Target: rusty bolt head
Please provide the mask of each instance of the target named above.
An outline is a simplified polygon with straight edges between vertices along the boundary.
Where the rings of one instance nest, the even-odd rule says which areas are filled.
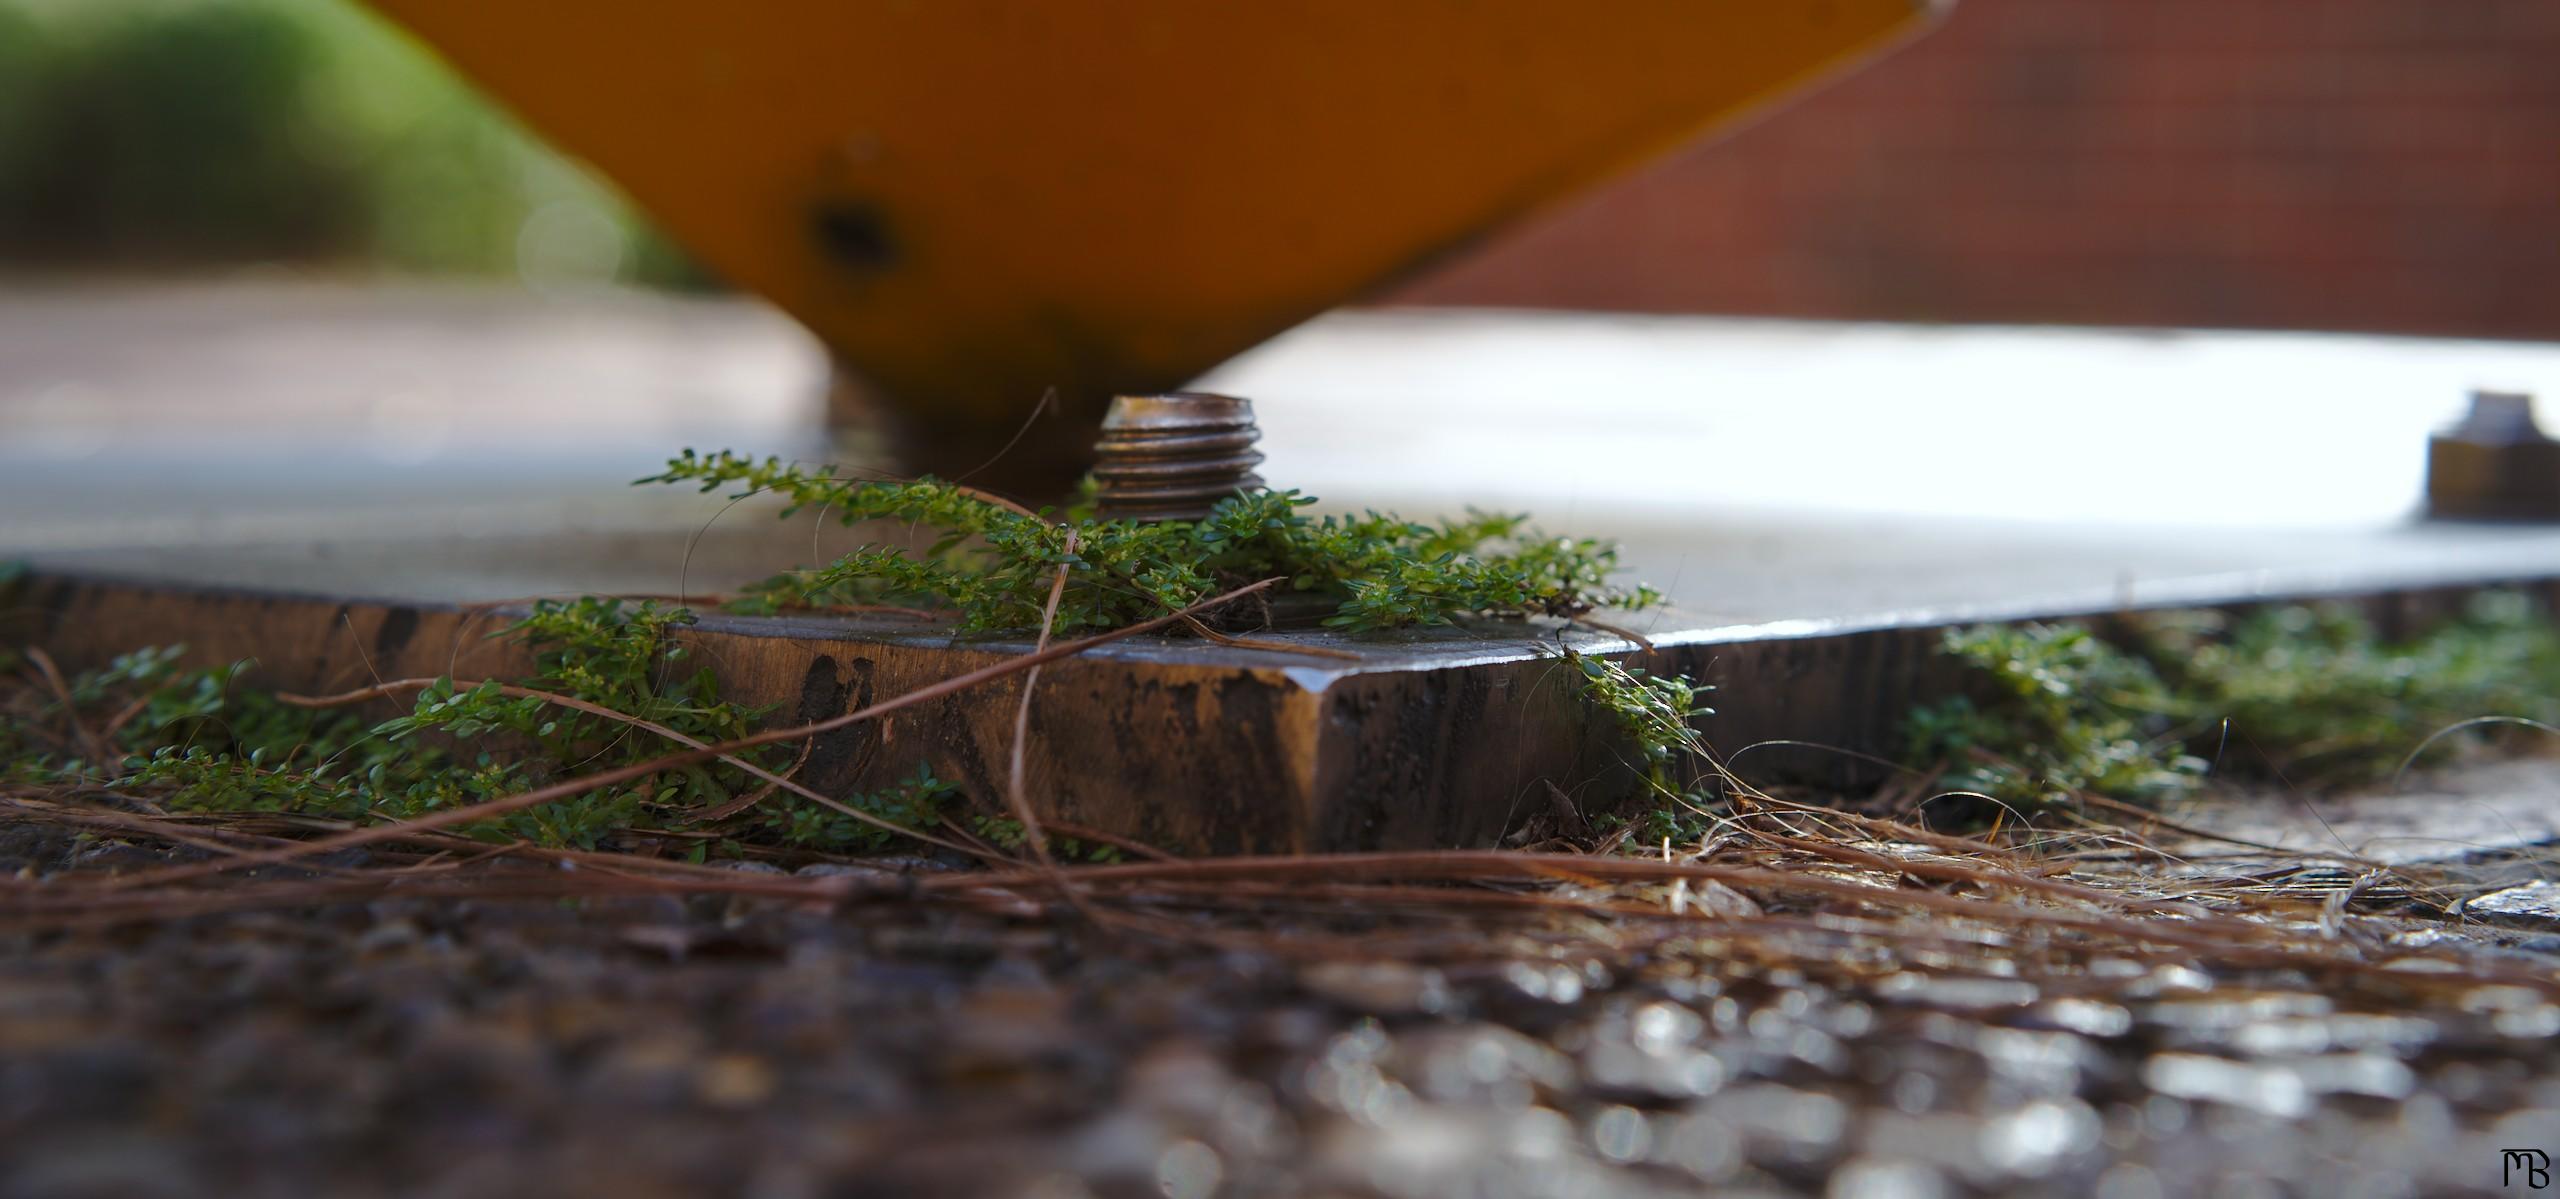
[[[2533,418],[2533,397],[2519,393],[2474,391],[2464,420],[2430,440],[2428,479],[2428,515],[2441,519],[2560,521],[2560,443],[2542,432]]]
[[[1094,475],[1102,518],[1149,521],[1202,519],[1217,502],[1239,492],[1264,486],[1254,468],[1264,457],[1253,448],[1259,435],[1250,400],[1205,392],[1116,397],[1105,419],[1095,450]]]

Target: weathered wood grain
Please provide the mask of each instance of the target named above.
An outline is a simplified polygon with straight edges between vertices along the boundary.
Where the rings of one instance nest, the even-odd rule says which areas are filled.
[[[1295,852],[1487,845],[1554,802],[1547,785],[1587,805],[1629,792],[1632,752],[1584,701],[1560,645],[1709,683],[1706,739],[1746,777],[1872,786],[1880,768],[1853,755],[1896,753],[1902,713],[1959,685],[1950,663],[1935,651],[1946,623],[1921,616],[1901,624],[1695,629],[1657,636],[1653,652],[1608,635],[1543,626],[1499,626],[1364,638],[1307,631],[1264,636],[1358,654],[1357,662],[1164,638],[1131,639],[1047,667],[1034,702],[1026,751],[1026,787],[1043,813],[1185,853]],[[522,608],[400,603],[39,573],[21,579],[0,609],[0,640],[44,646],[69,668],[92,666],[141,645],[184,644],[194,665],[256,658],[262,686],[332,692],[400,676],[518,676],[531,666],[521,648],[492,637]],[[956,640],[920,622],[892,616],[748,618],[708,614],[682,637],[736,699],[773,708],[775,721],[811,723],[1026,652],[1025,640]],[[1021,681],[1014,677],[825,735],[812,746],[801,779],[832,794],[883,786],[924,763],[992,809],[1000,800]],[[2388,632],[2406,634],[2445,616],[2477,586],[2384,590],[2360,598]],[[2560,602],[2560,582],[2481,579],[2531,587]]]

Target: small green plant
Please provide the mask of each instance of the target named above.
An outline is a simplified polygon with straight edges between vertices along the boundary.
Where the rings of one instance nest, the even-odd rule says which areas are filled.
[[[1020,850],[1028,844],[1026,831],[1019,819],[979,814],[971,819],[971,830],[989,843],[1009,851]],[[1105,864],[1124,860],[1125,855],[1116,846],[1051,835],[1048,840],[1051,851],[1060,860]]]
[[[1055,573],[1064,564],[1069,576],[1054,626],[1060,630],[1119,627],[1155,617],[1260,578],[1285,577],[1293,589],[1333,604],[1324,624],[1355,631],[1444,624],[1467,615],[1578,615],[1600,605],[1641,607],[1659,600],[1648,588],[1613,585],[1617,551],[1610,542],[1542,536],[1518,516],[1476,513],[1435,526],[1370,512],[1359,517],[1307,516],[1312,499],[1292,491],[1252,491],[1221,502],[1203,521],[1150,524],[1032,515],[937,479],[892,483],[840,479],[767,460],[686,452],[644,483],[694,483],[706,492],[728,486],[786,497],[789,512],[818,508],[849,524],[889,519],[936,530],[941,538],[918,554],[869,545],[824,566],[782,574],[752,587],[738,608],[752,612],[855,604],[920,603],[956,610],[964,632],[1038,626]]]
[[[118,785],[165,790],[172,806],[195,809],[292,811],[348,820],[404,819],[541,785],[572,772],[628,764],[666,753],[667,746],[653,734],[534,695],[509,695],[495,679],[461,689],[445,678],[417,693],[411,713],[368,727],[345,713],[288,708],[261,691],[235,686],[246,665],[166,674],[173,651],[136,658],[142,673],[110,667],[105,683],[150,682],[139,727],[158,744],[131,747],[139,759]],[[568,602],[543,601],[504,634],[533,648],[538,669],[522,686],[599,706],[708,742],[733,739],[754,729],[757,712],[721,701],[708,670],[679,671],[684,649],[668,633],[691,619],[681,609],[592,598]],[[502,818],[481,834],[590,848],[617,832],[667,827],[685,813],[715,807],[755,784],[746,773],[720,763],[685,767]]]
[[[545,698],[564,696],[708,742],[730,741],[756,730],[761,712],[723,700],[708,669],[685,669],[685,649],[672,634],[692,619],[683,609],[589,598],[540,604],[503,634],[532,648],[537,670],[512,694],[496,680],[463,687],[443,678],[417,693],[410,713],[371,725],[346,708],[298,708],[244,682],[251,663],[182,670],[182,647],[144,648],[69,681],[71,707],[89,717],[118,712],[106,762],[40,750],[17,722],[8,724],[8,781],[103,785],[149,797],[179,811],[291,813],[356,823],[407,818],[493,799],[570,776],[661,757],[671,748],[657,733]],[[681,767],[462,829],[486,839],[593,848],[623,836],[693,830],[701,813],[722,809],[763,784],[734,765],[711,763]],[[853,854],[884,849],[895,835],[814,803],[768,793],[761,802],[713,828],[727,845]],[[902,826],[923,829],[938,824],[955,789],[923,771],[875,794],[846,796],[845,803]],[[774,771],[786,767],[784,746],[743,756]],[[33,714],[40,720],[62,717],[57,703]]]
[[[1640,667],[1627,667],[1606,658],[1567,651],[1567,658],[1579,671],[1583,697],[1608,718],[1641,755],[1644,786],[1654,794],[1677,795],[1676,768],[1683,760],[1704,750],[1694,719],[1714,712],[1696,705],[1702,688],[1686,678],[1651,675]]]
[[[1687,678],[1656,675],[1606,659],[1567,650],[1567,659],[1577,668],[1583,699],[1607,718],[1639,756],[1641,792],[1620,806],[1621,811],[1600,816],[1601,827],[1633,824],[1626,843],[1641,851],[1667,841],[1675,845],[1695,844],[1707,834],[1707,807],[1713,802],[1701,786],[1682,779],[1684,764],[1705,760],[1705,747],[1694,721],[1714,712],[1696,702],[1706,688]]]
[[[2290,606],[2231,620],[2212,612],[2171,613],[2132,620],[2120,645],[2073,625],[1982,627],[1949,633],[1944,649],[1970,666],[1976,693],[1918,708],[1906,722],[1914,760],[1945,766],[1939,786],[2025,805],[2067,804],[2082,792],[2142,803],[2188,794],[2204,779],[2210,757],[2218,774],[2319,787],[2381,779],[2437,731],[2481,715],[2560,722],[2560,631],[2522,595],[2492,592],[2476,598],[2463,616],[2409,642],[2389,643],[2368,622],[2343,605]]]
[[[2201,777],[2206,766],[2166,735],[2170,695],[2149,663],[2098,639],[2085,628],[2066,625],[2026,624],[1950,631],[1942,649],[1969,664],[1982,690],[1914,710],[1905,724],[1918,760],[1946,765],[1939,784],[1945,790],[1979,793],[2014,804],[2067,803],[2080,792],[2151,803],[2186,793]]]
[[[2227,623],[2207,613],[2185,620],[2154,620],[2143,627],[2143,651],[2179,699],[2171,714],[2187,728],[2204,730],[2194,742],[2219,742],[2222,722],[2229,723],[2231,746],[2222,756],[2225,768],[2316,787],[2386,777],[2430,734],[2468,718],[2497,715],[2560,724],[2560,629],[2525,596],[2509,591],[2475,596],[2461,617],[2411,641],[2387,642],[2364,617],[2341,605],[2281,608]],[[2469,740],[2499,735],[2486,727]]]
[[[757,808],[756,825],[759,840],[786,847],[832,853],[872,853],[895,847],[897,837],[888,831],[810,801],[787,795],[776,795]],[[905,828],[931,830],[942,822],[947,807],[958,794],[958,787],[936,777],[928,765],[920,764],[910,776],[888,787],[857,797],[852,805],[876,817]]]

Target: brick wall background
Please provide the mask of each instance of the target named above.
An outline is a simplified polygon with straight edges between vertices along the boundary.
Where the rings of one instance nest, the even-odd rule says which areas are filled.
[[[2308,328],[2560,339],[2560,0],[1962,0],[1942,26],[1886,59],[1714,145],[1701,147],[1397,292],[1394,301],[1889,319]]]

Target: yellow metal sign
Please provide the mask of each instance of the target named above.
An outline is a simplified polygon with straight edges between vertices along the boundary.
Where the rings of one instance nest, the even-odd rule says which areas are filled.
[[[375,0],[560,145],[596,165],[715,271],[797,315],[933,438],[957,447],[1003,438],[1051,386],[1089,423],[1111,392],[1167,389],[1303,319],[1411,271],[1540,206],[1678,145],[1915,26],[1927,0],[874,0]]]

